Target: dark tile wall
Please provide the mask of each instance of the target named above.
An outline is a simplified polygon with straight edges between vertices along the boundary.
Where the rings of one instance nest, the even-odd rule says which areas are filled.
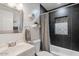
[[[54,11],[48,14],[50,15],[49,18],[50,18],[49,23],[50,21],[49,25],[50,29],[49,27],[50,31],[50,35],[51,41],[50,39],[51,44],[65,48],[77,51],[79,51],[79,4],[78,4],[68,7],[65,8],[65,7],[60,8],[55,11]],[[55,32],[55,25],[56,19],[54,18],[59,18],[60,17],[68,17],[68,35],[56,35]]]
[[[40,3],[40,14],[47,12],[47,11]]]

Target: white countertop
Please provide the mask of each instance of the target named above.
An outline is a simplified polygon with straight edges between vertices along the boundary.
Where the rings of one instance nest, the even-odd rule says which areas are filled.
[[[0,56],[15,56],[19,55],[24,52],[26,52],[30,50],[31,54],[33,52],[34,54],[34,50],[35,50],[33,45],[26,43],[21,43],[13,47],[10,47],[1,52],[0,51]],[[28,54],[29,54],[29,53],[28,52]]]

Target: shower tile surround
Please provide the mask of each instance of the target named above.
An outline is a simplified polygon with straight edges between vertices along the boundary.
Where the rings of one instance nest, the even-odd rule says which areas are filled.
[[[51,45],[50,43],[51,47],[51,52],[56,54],[63,55],[67,56],[65,55],[70,56],[79,56],[79,25],[78,27],[79,23],[79,19],[78,21],[79,17],[78,14],[79,16],[79,7],[78,9],[79,5],[79,4],[78,4],[65,8],[64,7],[60,8],[59,9],[55,11],[50,13],[50,18],[49,16],[50,20],[49,19],[50,24],[49,22],[50,28],[50,39]],[[68,22],[68,35],[56,35],[55,33],[55,29],[53,28],[55,28],[54,24],[55,26],[56,20],[55,18],[60,18],[61,17],[69,17]]]

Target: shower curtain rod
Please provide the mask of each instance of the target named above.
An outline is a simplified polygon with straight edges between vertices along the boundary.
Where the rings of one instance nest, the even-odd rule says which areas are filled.
[[[59,9],[52,10],[52,11],[48,11],[48,12],[46,12],[39,15],[43,15],[51,12],[53,12]],[[78,4],[79,3],[72,4],[64,7],[63,8],[66,8]],[[61,7],[62,8],[62,7]]]

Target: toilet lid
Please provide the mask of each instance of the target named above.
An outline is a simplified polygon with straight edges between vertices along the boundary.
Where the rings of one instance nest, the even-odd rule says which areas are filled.
[[[38,52],[37,55],[38,56],[54,56],[52,54],[46,51],[40,51],[42,52]]]

